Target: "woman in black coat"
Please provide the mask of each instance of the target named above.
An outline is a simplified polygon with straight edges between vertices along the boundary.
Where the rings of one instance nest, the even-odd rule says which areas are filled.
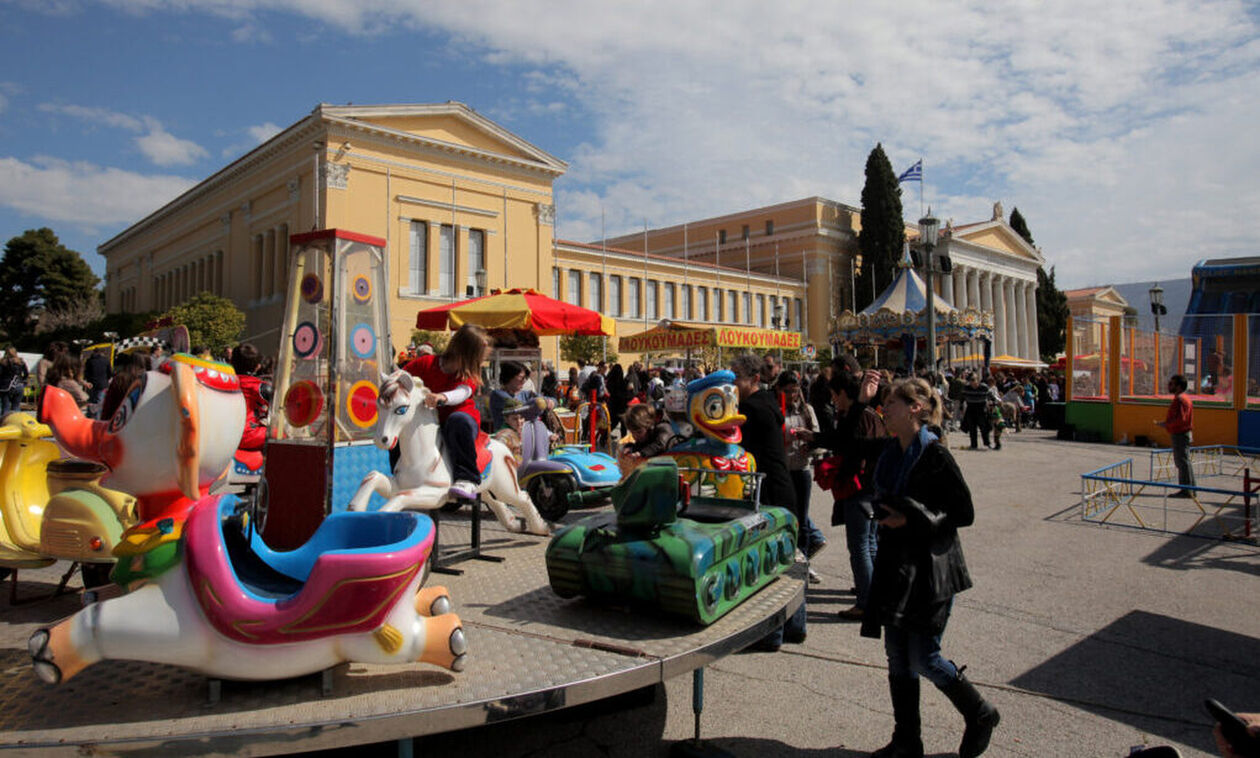
[[[892,438],[868,443],[884,446],[875,467],[875,516],[879,521],[878,549],[862,634],[871,637],[884,636],[895,725],[892,742],[872,755],[878,758],[922,758],[919,712],[919,676],[926,677],[949,698],[967,722],[958,755],[971,758],[984,752],[1000,716],[952,662],[941,656],[940,643],[952,608],[954,595],[972,586],[956,530],[973,524],[974,514],[970,492],[952,456],[927,426],[940,423],[941,399],[923,379],[905,379],[894,384],[883,407],[885,425]],[[869,401],[878,389],[877,378],[868,374],[863,381],[860,400]]]

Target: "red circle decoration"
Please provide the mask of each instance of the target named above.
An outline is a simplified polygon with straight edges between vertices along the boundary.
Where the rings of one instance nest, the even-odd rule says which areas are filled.
[[[350,421],[361,428],[371,427],[377,421],[377,404],[378,390],[375,384],[364,380],[353,384],[347,394],[347,411]]]
[[[320,415],[323,409],[324,401],[323,393],[316,384],[308,380],[298,380],[286,391],[284,399],[284,411],[286,419],[291,426],[299,428],[304,427],[314,422]]]
[[[322,338],[317,327],[308,320],[299,324],[295,329],[292,340],[295,355],[304,359],[309,358],[317,354],[322,346]]]
[[[300,292],[303,299],[307,302],[313,304],[319,303],[322,299],[323,295],[323,285],[319,276],[314,273],[309,273],[302,277],[300,284]]]
[[[370,301],[372,293],[372,286],[368,277],[362,274],[355,277],[352,287],[352,295],[355,301],[360,304],[365,304]]]

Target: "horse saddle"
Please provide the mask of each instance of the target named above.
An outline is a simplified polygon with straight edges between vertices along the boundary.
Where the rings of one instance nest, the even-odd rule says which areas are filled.
[[[293,551],[274,552],[255,534],[250,534],[237,510],[238,498],[226,494],[216,503],[209,497],[194,510],[183,530],[189,582],[204,614],[214,628],[229,639],[248,644],[280,644],[375,630],[399,601],[432,549],[435,532],[430,517],[414,512],[337,513],[326,518],[305,545]]]

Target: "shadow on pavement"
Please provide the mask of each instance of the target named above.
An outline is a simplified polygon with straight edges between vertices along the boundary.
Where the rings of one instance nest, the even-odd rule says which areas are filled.
[[[1260,577],[1260,547],[1243,542],[1223,542],[1219,540],[1206,540],[1200,537],[1188,535],[1180,535],[1168,541],[1144,558],[1143,562],[1149,565],[1178,570],[1186,570],[1200,568],[1213,568],[1240,572]]]
[[[1259,707],[1254,683],[1260,676],[1260,639],[1148,612],[1133,611],[1036,667],[1013,679],[1011,684],[1058,699],[1111,720],[1131,725],[1140,731],[1188,744],[1213,754],[1215,750],[1208,717],[1203,708],[1203,700],[1211,696],[1243,711]]]

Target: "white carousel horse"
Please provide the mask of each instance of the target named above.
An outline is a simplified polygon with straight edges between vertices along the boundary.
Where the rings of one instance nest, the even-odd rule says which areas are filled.
[[[398,445],[400,456],[393,477],[374,470],[365,476],[349,504],[351,511],[364,511],[373,491],[387,499],[382,511],[397,511],[403,509],[430,510],[438,508],[450,500],[451,468],[441,449],[437,411],[426,406],[424,400],[429,391],[421,380],[400,369],[382,378],[378,398],[378,417],[374,441],[378,447],[389,450]],[[515,460],[506,445],[483,434],[478,439],[478,467],[484,471],[478,492],[502,525],[510,531],[546,535],[551,531],[527,495],[518,485]],[[513,514],[511,506],[520,512],[519,516]]]

